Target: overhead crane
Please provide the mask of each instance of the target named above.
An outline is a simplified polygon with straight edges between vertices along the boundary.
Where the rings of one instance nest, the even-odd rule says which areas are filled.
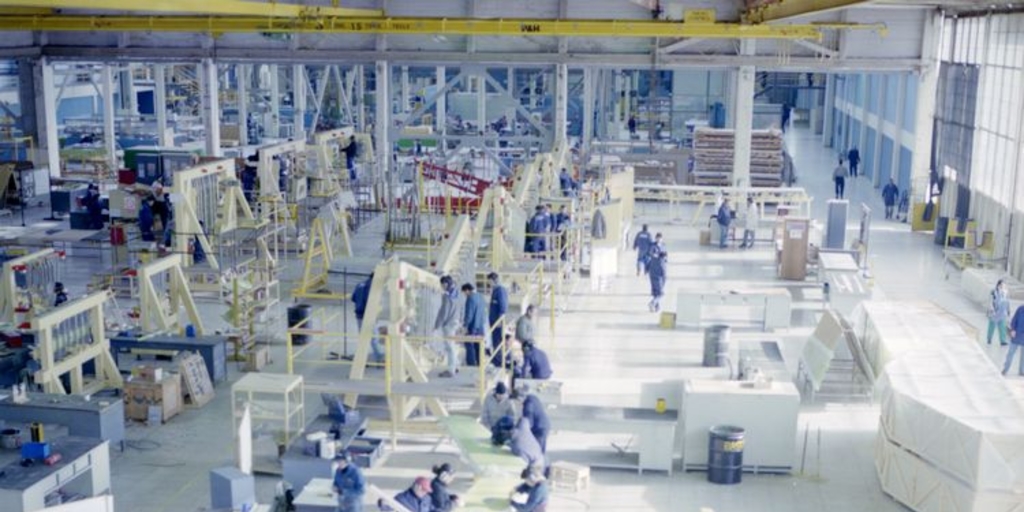
[[[203,16],[182,6],[177,12],[194,13],[186,15],[121,15],[69,14],[81,9],[81,5],[59,0],[0,0],[0,31],[110,32],[197,32],[217,34],[248,33],[378,34],[527,37],[675,38],[821,40],[826,29],[865,29],[885,33],[885,24],[760,24],[716,22],[714,10],[689,10],[684,15],[684,21],[637,20],[553,19],[501,19],[346,16],[314,11],[298,16],[253,15],[237,12],[223,16]],[[121,3],[119,11],[149,12],[153,6]],[[63,8],[60,12],[38,11],[26,13],[23,8],[52,8],[59,5]],[[114,0],[106,0],[102,3],[119,4]]]

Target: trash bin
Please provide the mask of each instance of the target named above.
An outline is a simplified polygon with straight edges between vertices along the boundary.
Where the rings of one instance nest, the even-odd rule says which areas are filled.
[[[726,325],[712,325],[705,329],[704,334],[704,342],[703,367],[716,367],[728,365],[729,339],[730,327]]]
[[[710,427],[709,434],[708,469],[707,478],[709,482],[720,484],[736,484],[741,482],[742,475],[744,439],[745,430],[739,427],[724,425]]]
[[[288,307],[287,312],[288,328],[295,328],[301,324],[301,328],[306,329],[310,329],[314,327],[310,318],[312,314],[312,307],[307,304],[299,304]],[[305,334],[293,334],[291,337],[293,345],[303,345],[309,342],[309,335]]]

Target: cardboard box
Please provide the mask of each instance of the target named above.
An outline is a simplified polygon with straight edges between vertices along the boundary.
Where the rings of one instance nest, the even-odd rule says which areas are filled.
[[[183,406],[182,399],[180,375],[175,373],[170,373],[158,382],[136,381],[127,382],[124,389],[125,413],[127,418],[135,420],[144,421],[149,418],[149,406],[159,406],[162,411],[162,421],[165,422],[181,412]]]
[[[269,346],[264,345],[252,348],[246,355],[246,362],[244,370],[248,372],[260,371],[263,368],[270,363],[270,353]]]

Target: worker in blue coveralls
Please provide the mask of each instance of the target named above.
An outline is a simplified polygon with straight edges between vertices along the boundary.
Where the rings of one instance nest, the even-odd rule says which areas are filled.
[[[349,177],[351,181],[356,181],[357,177],[355,169],[355,161],[358,154],[358,144],[354,135],[352,135],[349,140],[349,144],[344,149],[344,151],[346,158],[347,169],[349,170]]]
[[[553,373],[548,356],[544,351],[540,349],[531,341],[526,341],[522,343],[523,357],[523,364],[516,370],[519,370],[517,377],[529,379],[542,380],[550,379]]]
[[[1009,327],[1009,333],[1011,337],[1011,345],[1006,357],[1002,371],[1003,376],[1007,374],[1015,354],[1024,344],[1024,306],[1019,306],[1015,312]],[[1018,370],[1019,375],[1024,376],[1024,350],[1022,350],[1020,362]]]
[[[368,278],[357,285],[352,292],[351,299],[354,305],[354,313],[356,318],[357,330],[362,333],[365,314],[367,307],[374,274],[371,273]],[[371,339],[371,360],[379,363],[384,362],[385,358],[384,348],[381,343],[375,332]]]
[[[538,397],[534,394],[530,393],[527,386],[523,386],[516,392],[521,401],[521,415],[530,421],[530,431],[540,444],[541,452],[546,454],[546,443],[548,435],[551,429],[551,423],[544,405]]]
[[[462,292],[466,295],[466,300],[464,308],[463,325],[464,334],[467,336],[483,338],[486,326],[485,322],[483,298],[475,289],[474,285],[470,283],[464,283],[461,288]],[[476,342],[467,342],[465,346],[466,352],[466,367],[477,367],[480,363],[480,344]]]
[[[366,484],[365,479],[359,468],[351,462],[351,457],[348,452],[344,452],[336,458],[337,468],[333,477],[333,484],[334,490],[337,494],[338,505],[337,512],[362,512]]]
[[[499,349],[504,335],[504,317],[507,313],[508,309],[508,293],[506,288],[500,283],[500,279],[497,273],[491,272],[487,277],[492,289],[489,310],[488,320],[491,327],[491,345],[492,357],[491,361],[494,366],[502,367],[504,362]]]
[[[636,264],[637,276],[647,272],[647,264],[650,258],[650,247],[653,242],[652,237],[647,224],[643,224],[640,232],[635,236],[634,240],[633,249],[637,251],[637,260]]]
[[[546,251],[545,236],[549,230],[548,223],[548,219],[544,212],[543,206],[537,204],[535,211],[528,224],[527,229],[528,236],[527,241],[528,252],[538,254],[542,253]]]
[[[143,200],[138,217],[138,222],[142,240],[148,242],[155,242],[154,225],[154,215],[153,206],[154,202],[151,197],[148,197]]]
[[[566,168],[562,168],[559,175],[559,182],[561,191],[565,197],[572,197],[576,196],[577,184]]]

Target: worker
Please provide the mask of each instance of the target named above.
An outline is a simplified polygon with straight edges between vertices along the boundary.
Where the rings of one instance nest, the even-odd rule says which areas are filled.
[[[524,415],[517,422],[509,443],[512,454],[522,458],[528,466],[537,465],[542,467],[546,466],[543,449],[537,438],[533,434],[531,428],[531,420]]]
[[[175,220],[172,216],[164,227],[163,238],[163,243],[164,247],[171,248],[173,244],[174,233],[175,225]]]
[[[456,495],[448,492],[448,487],[454,479],[455,474],[451,465],[447,463],[443,463],[442,465],[432,467],[432,471],[435,476],[431,482],[431,512],[450,512],[460,506],[460,498]]]
[[[83,201],[83,205],[86,209],[88,214],[90,229],[102,229],[104,225],[102,214],[102,205],[98,186],[95,184],[89,184],[87,190],[87,194]]]
[[[719,247],[722,248],[726,248],[730,225],[732,221],[732,214],[728,198],[723,198],[722,203],[717,212],[716,217],[716,221],[719,227],[720,242]]]
[[[1007,324],[1009,320],[1010,312],[1010,304],[1007,294],[1005,282],[1000,278],[990,294],[991,303],[987,313],[988,320],[987,337],[987,344],[991,344],[994,331],[998,330],[1000,345],[1004,347],[1007,343]]]
[[[480,419],[480,423],[489,430],[493,429],[503,417],[509,416],[515,418],[516,414],[506,384],[500,380],[495,386],[492,392],[485,397],[482,407]]]
[[[167,195],[164,190],[164,187],[161,180],[157,179],[153,184],[151,188],[151,194],[153,201],[153,213],[160,219],[162,228],[166,227],[168,223],[170,213],[168,208]]]
[[[634,115],[630,115],[629,120],[628,118],[627,124],[630,136],[630,139],[635,138],[637,130],[637,120]]]
[[[791,117],[791,113],[792,107],[788,103],[784,103],[782,107],[781,124],[781,129],[784,134],[787,129]]]
[[[664,289],[667,277],[666,269],[667,265],[667,252],[661,251],[651,258],[648,264],[648,274],[650,281],[652,299],[649,304],[649,308],[651,312],[658,312],[660,309],[660,301],[664,294]]]
[[[572,222],[571,215],[565,205],[559,207],[559,211],[555,216],[555,232],[559,233],[560,259],[564,261],[567,260],[569,236],[569,228]]]
[[[148,197],[143,200],[142,205],[139,211],[138,222],[142,240],[148,242],[155,242],[154,225],[154,214],[153,209],[155,204],[152,197]]]
[[[522,378],[540,380],[545,380],[550,379],[553,373],[547,354],[532,342],[524,342],[522,347],[523,349],[523,360],[522,365],[518,368],[517,377]]]
[[[197,233],[193,238],[193,252],[192,256],[193,264],[197,265],[202,263],[206,260],[205,251],[201,243],[199,235]],[[205,234],[205,225],[203,221],[198,221],[199,227],[201,233]]]
[[[648,225],[643,223],[641,231],[634,238],[633,248],[637,253],[637,260],[636,264],[637,276],[640,276],[642,271],[645,275],[647,272],[647,266],[650,256],[649,252],[652,242],[652,236],[648,229]]]
[[[56,282],[54,285],[54,292],[55,296],[54,303],[54,307],[57,307],[68,301],[68,296],[66,292],[64,284],[61,282]]]
[[[458,328],[458,317],[457,310],[458,292],[453,278],[449,274],[441,277],[440,282],[442,286],[442,301],[435,320],[434,329],[439,332],[444,338],[442,343],[446,357],[447,367],[439,376],[443,378],[450,378],[458,373],[458,365],[456,345],[453,339],[457,334]]]
[[[511,507],[517,512],[546,512],[548,496],[550,491],[544,475],[544,467],[530,466],[523,470],[521,474],[523,483],[516,487],[510,500]]]
[[[849,164],[850,176],[854,178],[858,176],[858,169],[860,160],[860,156],[859,151],[856,147],[852,147],[848,152],[847,157]]]
[[[355,169],[355,161],[358,154],[358,144],[356,141],[355,135],[350,136],[348,145],[344,149],[344,151],[346,158],[347,169],[349,170],[349,176],[351,181],[356,181],[357,177]]]
[[[515,338],[522,343],[532,343],[534,340],[534,329],[533,320],[535,309],[535,305],[529,305],[524,314],[520,316],[516,323],[515,330]]]
[[[838,163],[833,172],[833,178],[835,190],[835,199],[843,199],[845,187],[845,180],[848,174],[842,157],[838,158]]]
[[[354,305],[354,314],[356,319],[357,329],[360,334],[362,333],[366,309],[367,309],[374,274],[371,272],[367,279],[357,284],[352,293],[351,298]],[[378,363],[383,363],[385,360],[385,351],[377,334],[387,334],[386,326],[375,326],[374,331],[371,335],[371,360]]]
[[[578,186],[576,182],[566,168],[562,168],[559,175],[559,182],[561,191],[565,197],[575,197]]]
[[[885,207],[885,219],[892,219],[895,205],[898,197],[899,197],[899,190],[893,179],[890,178],[889,183],[883,187],[882,194],[883,200]],[[852,168],[852,161],[851,163],[851,170]]]
[[[402,492],[394,496],[394,500],[411,512],[431,512],[432,508],[431,483],[430,479],[423,477],[417,477],[409,488]]]
[[[1017,308],[1010,323],[1009,332],[1011,338],[1010,342],[1011,344],[1006,357],[1002,371],[1004,377],[1008,372],[1009,368],[1014,356],[1017,351],[1024,343],[1024,305]],[[1021,356],[1017,375],[1024,376],[1024,350],[1021,350]]]
[[[363,501],[366,483],[361,471],[352,461],[349,452],[343,452],[336,458],[337,468],[334,473],[333,482],[333,487],[337,495],[338,507],[337,512],[361,512],[363,508]]]
[[[543,206],[537,204],[535,211],[528,224],[527,229],[527,252],[535,254],[541,254],[545,252],[545,235],[548,231],[547,218],[544,214]]]
[[[743,240],[739,248],[752,248],[755,241],[756,232],[759,222],[759,212],[752,196],[747,196],[746,207],[744,211],[743,224],[744,225]]]
[[[528,385],[524,385],[516,392],[520,399],[521,407],[520,405],[521,416],[530,420],[530,431],[536,439],[541,447],[542,453],[546,453],[546,441],[551,428],[551,423],[543,403],[536,395],[532,393]]]
[[[653,241],[649,247],[648,252],[649,259],[652,257],[656,256],[662,252],[666,251],[666,245],[661,232],[656,233]]]
[[[483,299],[475,289],[474,285],[470,283],[464,283],[461,288],[466,297],[463,319],[463,331],[466,336],[477,338],[482,338],[485,334],[485,323]],[[466,359],[466,365],[470,367],[477,367],[480,363],[480,344],[475,341],[465,343]]]
[[[248,203],[253,203],[256,196],[256,184],[258,176],[258,168],[259,154],[258,152],[248,157],[241,173],[240,179],[244,197]]]
[[[491,287],[491,295],[489,309],[488,319],[491,330],[491,338],[492,364],[498,367],[502,367],[504,363],[503,357],[500,353],[500,349],[504,335],[505,316],[508,311],[508,293],[506,288],[500,283],[500,279],[497,273],[492,272],[488,274],[487,278]]]

